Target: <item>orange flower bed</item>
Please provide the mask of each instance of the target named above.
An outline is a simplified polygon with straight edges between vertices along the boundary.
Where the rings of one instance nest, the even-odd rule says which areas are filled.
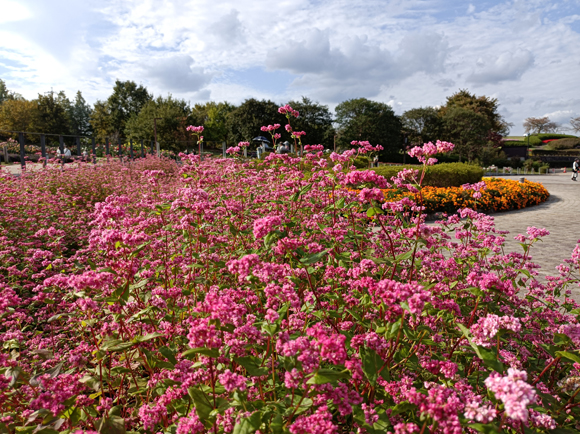
[[[465,190],[460,187],[449,187],[445,188],[433,187],[423,187],[422,192],[422,203],[426,208],[426,213],[445,212],[454,212],[459,209],[468,208],[475,209],[479,211],[506,211],[539,204],[547,200],[550,195],[543,185],[526,180],[523,184],[514,180],[495,178],[484,178],[487,189],[481,191],[481,198],[473,198],[474,191]],[[397,201],[407,197],[419,203],[421,202],[420,195],[397,189],[384,189],[383,193],[386,201]]]

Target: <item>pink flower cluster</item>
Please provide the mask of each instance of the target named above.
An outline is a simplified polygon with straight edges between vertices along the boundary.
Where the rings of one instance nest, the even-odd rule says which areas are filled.
[[[204,127],[202,126],[195,126],[191,125],[186,128],[187,132],[188,131],[199,134],[200,133],[204,131]]]
[[[422,163],[428,165],[432,165],[436,163],[438,159],[432,158],[428,158],[439,153],[445,153],[449,152],[454,149],[454,144],[447,142],[438,140],[435,145],[431,142],[425,143],[422,147],[418,146],[414,147],[408,151],[408,155],[416,158]]]
[[[279,128],[280,128],[281,125],[279,124],[275,124],[273,125],[263,126],[261,127],[261,131],[265,132],[269,132],[274,131]]]
[[[472,326],[470,330],[473,335],[473,342],[478,345],[489,347],[495,343],[492,340],[500,330],[508,330],[518,333],[521,329],[521,324],[520,319],[510,316],[504,316],[500,317],[494,314],[490,314],[485,317],[480,318],[477,323]]]
[[[536,393],[533,387],[526,383],[527,377],[527,372],[509,368],[507,376],[503,377],[498,373],[494,372],[484,381],[486,386],[504,405],[506,415],[516,421],[527,422],[529,417],[528,406],[536,401]]]
[[[292,116],[296,118],[299,116],[299,112],[296,110],[295,110],[287,104],[278,109],[278,112],[287,116],[288,117]]]
[[[256,239],[261,239],[276,228],[282,226],[282,218],[279,216],[266,216],[268,217],[259,218],[254,221],[253,228],[253,234]]]

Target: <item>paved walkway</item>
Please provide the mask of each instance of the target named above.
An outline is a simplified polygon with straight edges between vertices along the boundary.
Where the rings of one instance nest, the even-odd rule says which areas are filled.
[[[539,271],[540,275],[557,275],[556,267],[565,259],[569,259],[572,252],[580,238],[580,181],[574,182],[570,180],[570,174],[553,174],[547,175],[526,176],[528,180],[541,183],[550,193],[550,198],[542,204],[520,210],[493,214],[497,229],[511,231],[506,238],[506,246],[509,251],[523,251],[522,247],[512,238],[519,233],[525,234],[527,227],[532,226],[549,229],[550,234],[543,241],[535,244],[531,251],[532,261],[542,267]],[[580,301],[580,289],[577,288],[575,299]],[[519,177],[507,176],[505,178],[517,180]]]

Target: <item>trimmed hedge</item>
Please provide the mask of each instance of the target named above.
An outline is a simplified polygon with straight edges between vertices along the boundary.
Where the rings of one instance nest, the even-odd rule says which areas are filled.
[[[557,150],[572,149],[576,147],[576,146],[580,146],[580,138],[564,138],[549,143],[549,146],[554,149]]]
[[[423,183],[424,186],[445,187],[453,187],[462,185],[468,183],[475,183],[481,181],[484,173],[480,167],[463,163],[443,163],[428,167],[425,176]],[[402,165],[400,166],[383,166],[371,169],[389,180],[404,168],[421,169],[422,166]]]

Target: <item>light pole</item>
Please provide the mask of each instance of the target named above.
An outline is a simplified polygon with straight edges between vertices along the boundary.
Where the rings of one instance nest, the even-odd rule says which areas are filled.
[[[160,155],[160,148],[159,143],[157,140],[157,131],[156,120],[158,120],[163,119],[158,117],[159,118],[154,118],[154,140],[155,138],[157,156],[159,159]]]
[[[529,159],[529,141],[530,133],[526,133],[525,135],[527,138],[526,156],[526,160]]]

